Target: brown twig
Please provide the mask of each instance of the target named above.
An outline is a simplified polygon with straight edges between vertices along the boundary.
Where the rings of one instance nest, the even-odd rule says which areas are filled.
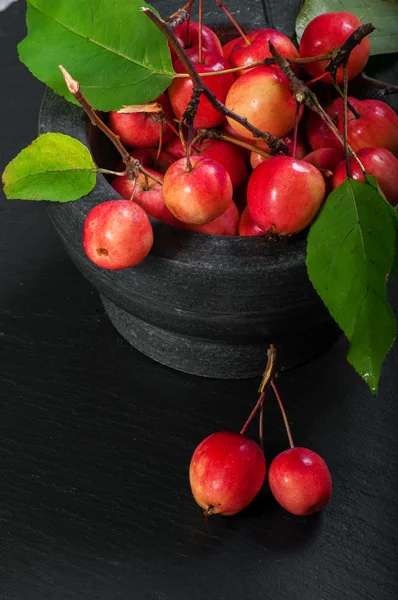
[[[354,81],[358,81],[368,86],[373,87],[379,90],[378,95],[382,97],[386,95],[397,94],[398,92],[398,85],[396,85],[385,82],[369,77],[365,73],[361,73]]]
[[[339,95],[343,100],[344,102],[344,94],[337,82],[335,78],[334,77],[333,82],[334,87]],[[354,114],[355,118],[359,118],[360,116],[359,114],[353,105],[349,102],[347,97],[347,106],[350,111]]]
[[[173,30],[178,26],[187,20],[188,16],[187,10],[193,2],[193,0],[191,0],[181,8],[176,11],[171,15],[165,19],[165,20]]]
[[[94,110],[92,106],[85,97],[80,88],[79,82],[73,79],[66,69],[62,65],[58,65],[63,75],[66,84],[69,91],[80,104],[90,119],[91,123],[99,128],[110,140],[114,145],[122,157],[123,162],[126,166],[127,174],[132,177],[135,177],[135,173],[138,171],[150,178],[160,185],[163,183],[156,177],[150,174],[140,163],[137,159],[133,158],[121,142],[119,137],[104,123]]]
[[[351,178],[351,174],[350,159],[348,147],[348,84],[348,59],[346,59],[343,65],[343,82],[344,88],[343,92],[344,110],[343,118],[344,130],[344,149],[346,166],[347,176],[349,178]]]
[[[276,351],[275,347],[272,343],[267,351],[268,359],[267,364],[258,391],[260,395],[258,400],[257,400],[256,404],[240,432],[243,435],[260,407],[264,399],[267,390],[276,374],[277,367],[276,364]]]
[[[356,46],[360,44],[362,40],[376,29],[370,22],[362,25],[355,30],[340,47],[336,48],[333,54],[333,56],[326,68],[325,71],[330,73],[334,78],[340,65],[344,64],[349,58],[351,53]]]
[[[211,92],[195,69],[191,61],[181,46],[174,33],[168,25],[148,8],[140,8],[166,37],[181,61],[190,76],[193,83],[193,88],[199,93],[204,95],[214,107],[217,110],[222,114],[238,122],[252,133],[253,137],[264,139],[267,144],[274,150],[279,153],[281,152],[287,154],[288,150],[286,145],[283,141],[267,132],[263,132],[249,123],[247,119],[227,109],[225,105],[217,99],[215,95]]]
[[[240,139],[217,129],[199,129],[197,132],[197,136],[194,141],[195,144],[196,139],[214,139],[228,142],[233,144],[247,149],[253,152],[257,152],[258,153],[266,158],[271,158],[272,154],[261,148],[255,145]]]
[[[275,58],[276,62],[289,81],[291,86],[291,90],[297,102],[304,104],[313,111],[317,113],[328,126],[335,136],[339,139],[340,143],[344,146],[344,138],[339,131],[331,117],[324,111],[316,96],[304,82],[297,77],[290,66],[288,61],[278,52],[271,42],[269,42],[269,46],[272,56]],[[365,170],[361,161],[351,147],[347,144],[348,150],[358,163],[362,171],[365,173]]]

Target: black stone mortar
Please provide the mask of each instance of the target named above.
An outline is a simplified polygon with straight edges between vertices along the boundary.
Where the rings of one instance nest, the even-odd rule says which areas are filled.
[[[306,235],[297,236],[286,242],[270,242],[261,237],[222,237],[177,230],[152,218],[155,242],[150,255],[138,266],[120,271],[107,271],[97,267],[87,259],[82,246],[83,221],[91,208],[101,202],[118,197],[103,175],[98,175],[96,188],[87,196],[75,202],[64,204],[48,203],[48,212],[71,258],[83,274],[99,292],[106,311],[117,330],[130,344],[154,360],[178,370],[206,377],[227,378],[245,378],[260,375],[265,367],[267,346],[272,342],[277,345],[279,369],[289,369],[313,358],[329,348],[339,334],[339,330],[311,285],[306,272]],[[111,145],[105,136],[90,125],[83,111],[47,89],[43,100],[39,123],[40,133],[59,132],[76,138],[89,147],[100,166],[111,168],[116,159]],[[228,6],[248,29],[266,25],[262,2],[251,2],[244,7],[236,1],[230,1]],[[275,26],[291,36],[300,0],[287,2],[270,2]],[[214,24],[218,33],[225,18],[216,8],[205,16],[205,22]],[[162,15],[168,15],[180,6],[180,2],[152,2]]]

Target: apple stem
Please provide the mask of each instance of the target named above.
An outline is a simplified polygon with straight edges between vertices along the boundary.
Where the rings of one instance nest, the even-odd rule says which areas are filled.
[[[198,44],[199,48],[198,55],[198,61],[200,65],[203,62],[202,39],[203,15],[203,0],[199,0],[199,35]]]
[[[112,175],[117,176],[123,176],[127,174],[127,171],[125,170],[121,172],[118,172],[106,169],[100,168],[96,169],[93,169],[93,171],[99,173]]]
[[[253,68],[259,66],[267,66],[276,64],[276,61],[272,58],[268,58],[256,61],[247,65],[235,67],[218,71],[212,71],[201,73],[201,77],[211,77],[217,75],[239,72],[244,70]],[[292,58],[285,58],[291,64],[305,64],[327,60],[331,58],[331,53],[315,57],[301,58],[302,57]],[[190,77],[189,73],[177,73],[174,78],[185,78]],[[321,78],[325,77],[325,73],[321,76],[308,83],[314,82]]]
[[[297,141],[298,131],[299,115],[300,107],[300,103],[296,102],[296,111],[294,128],[293,145],[292,157],[294,158],[296,157]]]
[[[347,98],[347,106],[348,108],[357,119],[361,117],[355,108],[348,100],[348,95]],[[342,91],[335,78],[334,77],[333,84],[335,89],[339,95],[343,100],[344,102],[344,92]]]
[[[327,74],[326,73],[322,73],[322,74],[306,82],[307,87],[308,86],[313,84],[325,78]]]
[[[398,85],[396,85],[378,80],[367,76],[365,73],[361,73],[356,79],[361,82],[367,86],[371,87],[375,87],[378,91],[378,95],[381,97],[392,94],[398,94]]]
[[[225,141],[258,153],[266,158],[271,158],[272,154],[260,148],[255,145],[223,132],[216,129],[200,129],[197,136],[194,141],[204,139],[213,139]]]
[[[192,5],[194,1],[195,0],[190,0],[189,5],[187,8],[188,17],[187,18],[187,47],[190,48],[190,41],[191,43],[190,34],[190,25],[191,15]]]
[[[258,391],[260,394],[255,406],[249,416],[247,420],[241,430],[239,434],[245,435],[244,434],[252,420],[256,414],[262,403],[264,399],[267,390],[272,381],[275,376],[276,372],[276,350],[275,345],[271,344],[267,352],[268,358],[267,363]]]
[[[162,149],[163,141],[163,123],[161,122],[159,122],[160,131],[159,132],[159,140],[156,157],[155,160],[155,171],[157,167],[160,155]]]
[[[237,30],[245,42],[248,47],[250,45],[250,41],[245,34],[242,29],[237,22],[230,12],[226,7],[220,0],[216,0],[216,6],[223,10]]]
[[[190,76],[193,83],[193,89],[197,92],[199,96],[203,94],[209,101],[216,110],[241,124],[252,133],[253,137],[264,139],[271,149],[279,153],[281,152],[287,154],[288,150],[286,145],[283,141],[267,132],[262,131],[252,125],[243,117],[230,110],[211,92],[195,69],[194,66],[177,39],[174,33],[167,24],[148,8],[144,7],[140,9],[158,28],[166,37],[184,66]]]
[[[281,411],[289,442],[291,448],[294,448],[294,444],[289,424],[287,418],[285,410],[281,399],[279,393],[273,380],[271,382],[271,386],[274,392],[278,402]]]
[[[81,90],[79,82],[73,79],[66,69],[61,65],[59,65],[67,87],[69,91],[80,104],[88,116],[93,126],[97,126],[108,138],[113,144],[121,155],[123,162],[126,166],[127,174],[134,174],[137,170],[146,175],[161,185],[163,183],[158,179],[151,175],[145,170],[137,159],[134,159],[121,142],[119,137],[106,125],[94,110],[92,106],[85,97]]]
[[[130,197],[130,201],[133,201],[136,191],[138,178],[135,178],[134,180],[133,189]]]
[[[344,134],[344,147],[345,157],[347,176],[349,179],[352,176],[350,164],[350,159],[348,147],[348,84],[348,60],[346,60],[343,65],[343,90],[344,112],[343,116]]]
[[[269,44],[270,52],[275,59],[279,67],[288,79],[290,81],[292,92],[297,102],[304,104],[313,111],[317,113],[328,126],[344,147],[344,138],[339,131],[332,119],[325,111],[319,102],[316,96],[308,87],[304,82],[297,78],[286,59],[278,52],[271,42]],[[347,144],[348,149],[350,153],[355,159],[359,165],[362,171],[366,174],[366,172],[362,163],[352,148]]]

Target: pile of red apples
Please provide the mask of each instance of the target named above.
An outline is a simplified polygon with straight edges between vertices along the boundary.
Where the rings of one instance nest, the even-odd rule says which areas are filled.
[[[305,58],[322,55],[341,45],[362,23],[357,17],[347,12],[321,14],[310,22],[304,32],[298,49],[287,36],[273,29],[260,29],[244,37],[240,35],[223,46],[214,32],[206,26],[202,27],[201,46],[199,46],[199,25],[191,20],[176,27],[175,34],[200,75],[214,73],[203,77],[207,86],[228,109],[243,117],[260,130],[282,139],[288,148],[288,154],[274,155],[265,142],[255,137],[242,125],[219,111],[202,95],[193,124],[195,140],[191,148],[185,135],[179,136],[180,122],[191,99],[193,86],[190,77],[175,77],[167,90],[153,101],[162,107],[162,119],[154,112],[109,112],[109,126],[146,170],[148,174],[114,176],[112,186],[124,200],[114,200],[97,205],[87,216],[84,232],[84,247],[89,258],[99,266],[109,269],[120,269],[137,265],[149,252],[154,240],[149,216],[181,229],[221,236],[290,236],[303,230],[313,221],[328,194],[345,180],[347,175],[343,144],[316,113],[298,108],[288,80],[277,64],[251,67],[252,63],[270,57],[269,42],[287,59]],[[393,109],[381,100],[361,100],[348,97],[357,114],[347,110],[348,143],[357,154],[368,175],[375,176],[383,193],[392,205],[398,204],[398,118]],[[330,88],[330,97],[335,96],[330,74],[324,72],[329,61],[318,61],[292,67],[303,80],[319,80]],[[370,41],[365,37],[353,50],[348,61],[348,80],[353,79],[363,71],[370,55]],[[340,132],[344,131],[344,104],[340,97],[323,106]],[[350,158],[351,177],[363,181],[364,175],[355,159]],[[187,72],[171,48],[174,70],[179,75]],[[215,129],[230,141],[206,137],[206,131]],[[342,65],[337,72],[337,83],[343,83]]]

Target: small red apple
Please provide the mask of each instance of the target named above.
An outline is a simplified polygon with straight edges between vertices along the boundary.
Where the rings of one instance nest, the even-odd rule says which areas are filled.
[[[163,198],[166,205],[174,216],[185,223],[196,225],[203,225],[212,221],[224,213],[227,209],[232,199],[233,191],[231,180],[226,170],[219,162],[201,155],[191,157],[192,170],[188,170],[185,157],[176,161],[165,174],[163,185]]]
[[[261,448],[251,439],[241,434],[225,431],[211,435],[203,440],[196,449],[191,460],[189,474],[192,492],[197,503],[203,510],[206,516],[217,514],[228,516],[234,515],[242,510],[256,497],[264,482],[266,470],[266,462]]]
[[[144,210],[134,202],[126,200],[111,200],[102,203],[91,209],[86,218],[83,233],[83,244],[86,254],[91,261],[100,267],[111,270],[118,270],[134,266],[139,263],[148,255],[153,243],[153,233],[151,224]]]
[[[239,225],[239,236],[250,236],[265,235],[267,232],[260,228],[253,220],[250,215],[248,207],[246,206],[243,211],[240,218]]]
[[[324,508],[330,500],[332,489],[332,482],[329,470],[324,460],[316,453],[306,448],[294,447],[279,454],[271,463],[268,476],[270,488],[276,500],[281,506],[294,515],[303,516],[310,515]]]
[[[398,161],[392,153],[383,148],[365,148],[358,151],[358,157],[361,161],[368,175],[375,176],[382,191],[390,204],[394,206],[398,204]],[[333,188],[338,187],[347,177],[346,164],[344,160],[340,162],[335,170],[333,180]],[[349,160],[352,178],[364,182],[364,175],[356,160],[351,156]]]
[[[247,192],[247,199],[249,211],[252,218],[262,229],[283,236],[300,232],[312,221],[320,208],[325,195],[325,182],[320,172],[312,164],[286,156],[277,156],[263,162],[254,170],[249,180]]]

